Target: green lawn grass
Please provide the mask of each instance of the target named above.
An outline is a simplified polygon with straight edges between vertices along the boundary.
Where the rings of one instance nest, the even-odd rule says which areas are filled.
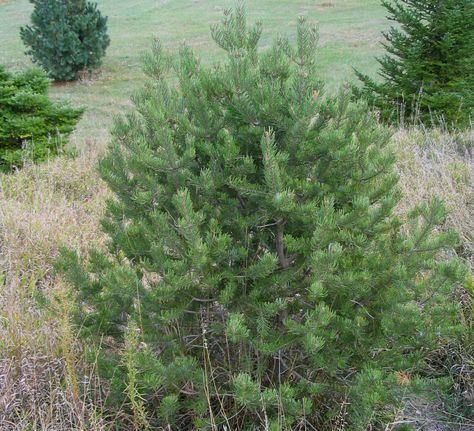
[[[161,39],[166,47],[176,50],[184,41],[194,47],[205,62],[213,62],[223,54],[211,39],[209,27],[220,19],[223,9],[233,4],[232,0],[98,0],[99,7],[109,18],[109,29],[111,41],[102,69],[93,77],[74,83],[53,85],[51,92],[56,98],[86,107],[87,111],[77,128],[73,141],[80,150],[104,142],[113,116],[126,110],[132,93],[142,85],[141,57],[149,48],[154,37]],[[321,73],[329,88],[334,90],[340,82],[354,80],[352,66],[372,75],[376,73],[375,56],[381,54],[381,31],[389,26],[379,0],[247,0],[250,21],[262,20],[263,24],[262,48],[270,43],[275,34],[284,34],[294,38],[297,16],[304,15],[319,26],[320,34],[320,49],[319,54]],[[32,65],[24,53],[24,47],[19,36],[19,28],[28,23],[32,7],[28,0],[0,0],[0,62],[9,68],[18,69]]]

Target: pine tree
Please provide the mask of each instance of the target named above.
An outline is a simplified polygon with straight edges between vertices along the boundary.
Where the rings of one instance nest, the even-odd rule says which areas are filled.
[[[402,115],[409,121],[439,122],[445,120],[450,125],[467,125],[474,112],[474,2],[470,0],[399,0],[391,1],[383,0],[382,4],[388,11],[388,18],[398,24],[384,35],[387,54],[379,59],[381,81],[373,80],[368,76],[356,71],[357,76],[363,82],[363,88],[355,90],[356,96],[366,98],[381,114],[384,120],[393,120]]]
[[[107,32],[107,17],[102,16],[95,3],[84,0],[29,0],[35,5],[31,18],[32,25],[21,28],[20,32],[22,40],[28,49],[27,54],[32,56],[34,62],[39,64],[55,81],[67,81],[77,79],[78,73],[84,71],[91,71],[99,67],[110,42]]]
[[[15,74],[7,72],[4,67],[0,65],[0,171],[10,170],[13,166],[18,167],[22,165],[26,148],[29,160],[40,161],[56,153],[64,145],[66,136],[72,132],[81,115],[83,110],[53,103],[48,97],[49,80],[42,71],[34,69]]]
[[[138,334],[133,382],[149,414],[149,425],[183,429],[284,429],[335,420],[338,400],[359,400],[365,409],[353,417],[353,429],[364,429],[386,405],[393,406],[396,399],[395,371],[415,370],[423,364],[424,350],[455,330],[453,305],[445,296],[464,273],[456,260],[437,264],[436,254],[456,242],[453,232],[434,233],[446,214],[438,201],[417,208],[404,223],[393,212],[400,198],[394,166],[394,157],[386,147],[391,135],[366,113],[366,106],[349,103],[350,94],[326,95],[316,72],[316,31],[300,18],[295,46],[281,37],[266,52],[257,51],[262,26],[248,27],[242,5],[232,11],[227,11],[221,24],[211,28],[214,41],[227,53],[227,61],[211,67],[203,66],[190,48],[183,45],[176,60],[157,42],[145,64],[151,82],[134,99],[135,111],[115,123],[111,148],[100,164],[100,173],[117,198],[109,201],[103,226],[110,239],[108,255],[93,250],[86,262],[70,251],[64,251],[58,265],[78,291],[80,329],[88,344],[101,343],[98,355],[91,351],[103,376],[109,379],[119,399],[129,386],[120,353],[130,321]],[[176,74],[177,85],[168,82]]]

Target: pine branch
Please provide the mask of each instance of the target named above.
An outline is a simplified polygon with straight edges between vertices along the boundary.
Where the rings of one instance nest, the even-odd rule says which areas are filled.
[[[279,219],[276,224],[277,228],[276,243],[276,247],[277,253],[281,267],[285,269],[289,267],[290,261],[285,255],[284,246],[284,230],[285,222],[281,219]]]

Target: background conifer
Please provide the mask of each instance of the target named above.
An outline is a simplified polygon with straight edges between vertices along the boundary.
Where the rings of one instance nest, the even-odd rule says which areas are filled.
[[[397,120],[397,116],[402,116],[409,121],[423,120],[424,122],[446,120],[449,124],[468,125],[474,111],[474,2],[470,0],[401,0],[389,1],[383,0],[382,4],[388,11],[388,18],[397,24],[384,34],[387,54],[379,59],[381,81],[375,80],[366,75],[356,71],[357,75],[364,85],[355,91],[358,96],[366,98],[381,114],[384,119]]]
[[[97,5],[86,0],[30,0],[34,5],[34,9],[30,19],[32,24],[21,28],[21,38],[28,49],[27,54],[31,55],[34,62],[38,64],[56,81],[67,81],[77,79],[78,72],[90,71],[99,67],[110,42],[107,32],[107,17],[103,16],[97,8]]]
[[[34,69],[15,74],[8,72],[0,65],[0,170],[9,170],[12,166],[21,167],[24,157],[34,161],[40,161],[49,156],[56,154],[63,145],[68,134],[72,132],[81,115],[83,110],[53,103],[49,100],[47,92],[50,81],[41,70]]]

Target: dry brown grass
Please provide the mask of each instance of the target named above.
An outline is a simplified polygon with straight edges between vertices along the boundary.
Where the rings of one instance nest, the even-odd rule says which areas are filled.
[[[93,373],[82,366],[80,347],[75,339],[71,323],[71,302],[68,290],[52,273],[52,266],[61,245],[80,250],[93,246],[101,247],[104,239],[98,226],[107,191],[94,170],[96,155],[89,154],[75,159],[59,158],[39,166],[29,166],[17,173],[0,176],[0,412],[0,430],[34,430],[100,429],[103,425],[94,405],[101,405],[91,387],[96,386]],[[47,307],[39,307],[37,299],[40,294],[46,298]]]
[[[427,201],[436,196],[444,201],[449,214],[447,220],[447,226],[457,229],[460,239],[460,244],[464,257],[471,260],[474,251],[474,130],[462,133],[448,133],[442,130],[421,129],[400,130],[394,135],[393,142],[394,148],[398,155],[398,170],[400,174],[400,184],[405,195],[399,209],[403,214],[421,202]]]
[[[103,239],[98,224],[106,193],[106,189],[96,174],[94,166],[96,158],[95,154],[81,155],[77,159],[60,158],[38,166],[32,165],[14,174],[0,176],[0,229],[1,253],[0,258],[9,271],[21,270],[22,275],[28,274],[49,273],[59,245],[67,245],[76,249],[87,248],[94,245],[100,245]]]

